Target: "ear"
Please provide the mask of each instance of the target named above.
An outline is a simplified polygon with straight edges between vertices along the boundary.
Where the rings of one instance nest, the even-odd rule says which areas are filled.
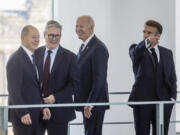
[[[21,41],[24,41],[24,37],[25,36],[21,35]]]
[[[90,28],[92,34],[94,31],[94,26],[92,26]]]
[[[155,37],[158,39],[156,40],[160,40],[160,38],[161,34],[157,33],[156,32]]]
[[[160,39],[161,34],[159,34],[158,32],[157,37],[159,41]]]

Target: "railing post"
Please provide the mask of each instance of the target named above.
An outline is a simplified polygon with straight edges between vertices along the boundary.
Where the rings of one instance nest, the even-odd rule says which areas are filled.
[[[68,121],[68,128],[67,135],[70,135],[70,125]]]
[[[156,123],[157,131],[157,135],[164,135],[164,103],[158,103],[160,104],[156,104]]]
[[[8,108],[6,107],[2,108],[0,110],[0,134],[3,135],[8,135]]]

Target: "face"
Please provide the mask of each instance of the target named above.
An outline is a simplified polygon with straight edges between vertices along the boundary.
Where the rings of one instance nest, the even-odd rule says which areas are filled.
[[[93,32],[93,26],[90,26],[88,23],[88,19],[86,18],[78,18],[77,22],[76,23],[76,32],[79,38],[80,39],[85,42],[90,36]]]
[[[61,32],[59,28],[53,27],[49,27],[47,31],[46,33],[45,31],[44,38],[45,36],[45,41],[48,48],[49,49],[55,49],[60,43],[61,36]]]
[[[40,41],[39,38],[40,38],[38,30],[34,27],[30,27],[28,30],[28,34],[27,35],[23,35],[21,36],[22,44],[31,51],[33,52],[38,48],[39,42]]]
[[[146,39],[150,37],[153,37],[159,40],[160,39],[160,35],[157,30],[157,28],[145,25],[143,32],[143,38]]]

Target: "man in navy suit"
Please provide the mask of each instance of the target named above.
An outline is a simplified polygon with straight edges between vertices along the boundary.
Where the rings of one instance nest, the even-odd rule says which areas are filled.
[[[108,94],[107,75],[108,60],[109,56],[108,51],[104,43],[97,38],[94,33],[94,23],[93,19],[89,16],[81,16],[77,18],[76,27],[76,32],[78,36],[83,42],[83,43],[80,48],[78,54],[78,62],[80,70],[80,92],[78,93],[79,101],[77,102],[87,103],[108,102],[109,100]],[[102,127],[104,118],[105,110],[109,108],[109,106],[86,106],[82,108],[81,109],[81,110],[83,114],[83,118],[85,130],[85,135],[102,135]]]
[[[31,25],[26,25],[23,29],[21,33],[21,47],[15,52],[11,55],[7,63],[7,79],[9,96],[8,101],[9,101],[9,105],[19,105],[36,104],[40,104],[42,101],[40,93],[39,84],[38,82],[37,71],[32,57],[33,53],[37,48],[39,44],[39,34],[38,29]],[[9,122],[12,122],[13,129],[14,133],[14,135],[39,135],[39,130],[40,108],[25,108],[23,109],[10,109],[9,112]],[[42,110],[43,114],[44,114],[43,119],[50,119],[50,112],[48,108],[46,108]]]
[[[57,21],[51,20],[47,22],[44,33],[45,43],[46,41],[46,46],[43,46],[36,50],[35,54],[35,58],[37,66],[39,73],[39,77],[41,88],[42,95],[43,97],[44,103],[49,104],[72,103],[73,103],[72,96],[73,92],[79,89],[79,75],[78,71],[77,58],[75,54],[64,48],[60,45],[60,43],[62,27]],[[50,108],[51,112],[51,119],[49,120],[45,120],[41,121],[41,125],[40,125],[42,130],[41,135],[44,135],[46,129],[47,129],[48,135],[67,135],[68,123],[70,121],[74,119],[75,119],[75,112],[73,107],[60,107],[56,108]]]
[[[129,52],[133,65],[133,69],[135,78],[135,82],[133,86],[132,91],[129,98],[129,101],[172,101],[176,100],[177,93],[176,88],[176,77],[175,68],[172,51],[159,45],[160,37],[163,29],[160,23],[153,20],[150,20],[145,23],[143,32],[144,40],[138,44],[134,44],[130,46]],[[136,135],[150,135],[150,124],[152,124],[152,131],[153,135],[156,135],[156,105],[144,105],[142,106],[132,106],[133,108]],[[168,130],[170,118],[173,106],[172,104],[168,104],[164,106],[164,134],[166,135],[168,134]]]

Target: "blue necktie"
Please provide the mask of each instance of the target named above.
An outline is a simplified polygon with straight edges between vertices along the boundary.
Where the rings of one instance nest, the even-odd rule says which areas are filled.
[[[77,57],[79,60],[83,51],[84,44],[82,44],[78,52]]]

